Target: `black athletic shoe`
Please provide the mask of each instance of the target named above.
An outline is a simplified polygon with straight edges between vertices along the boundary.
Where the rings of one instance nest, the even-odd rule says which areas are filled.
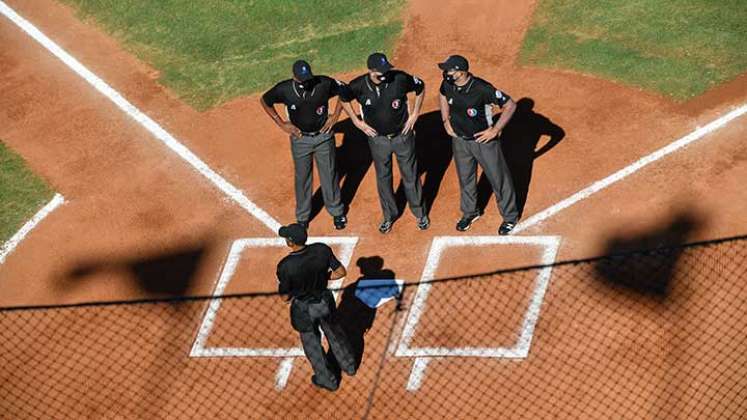
[[[339,388],[339,384],[334,385],[330,384],[325,384],[321,382],[318,380],[316,375],[312,375],[311,381],[315,386],[331,391],[335,391]]]
[[[378,228],[379,232],[383,234],[389,233],[391,230],[393,225],[393,221],[385,219],[381,223]]]
[[[301,225],[307,230],[308,230],[309,226],[309,222],[307,221],[297,221],[297,223]]]
[[[336,216],[333,218],[333,222],[336,229],[339,230],[345,229],[345,228],[347,224],[347,219],[345,215],[340,215],[342,216]]]
[[[469,230],[473,223],[480,218],[479,214],[474,216],[470,217],[463,217],[458,221],[456,226],[456,230],[459,231],[463,232]]]
[[[351,367],[347,369],[341,369],[346,375],[350,376],[354,376],[357,372],[358,371],[354,368],[356,367]]]
[[[430,225],[430,221],[428,216],[426,215],[425,215],[420,218],[417,219],[417,226],[419,230],[426,230],[428,229]]]
[[[517,223],[515,222],[507,222],[505,221],[500,225],[499,230],[499,235],[509,235],[513,230],[516,227]]]

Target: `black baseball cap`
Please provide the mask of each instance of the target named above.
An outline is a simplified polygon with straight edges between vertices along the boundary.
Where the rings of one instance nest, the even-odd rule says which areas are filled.
[[[297,60],[293,65],[293,74],[295,78],[301,82],[307,81],[314,77],[314,76],[311,70],[311,66],[304,60]]]
[[[288,239],[292,242],[297,245],[305,245],[308,238],[306,228],[302,225],[298,223],[294,223],[286,226],[281,227],[278,232],[279,236]]]
[[[469,64],[467,59],[462,56],[458,55],[451,55],[443,62],[438,64],[438,66],[441,70],[448,71],[452,70],[467,71],[469,70]]]
[[[384,73],[392,69],[393,65],[389,62],[386,56],[382,53],[373,53],[368,57],[367,61],[367,65],[368,69],[373,70]]]

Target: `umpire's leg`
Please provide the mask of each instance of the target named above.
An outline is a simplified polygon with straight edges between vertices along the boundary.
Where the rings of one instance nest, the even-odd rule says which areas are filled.
[[[479,214],[477,206],[477,184],[476,180],[477,162],[473,153],[472,149],[476,143],[473,141],[467,141],[458,137],[452,137],[453,156],[459,180],[460,190],[460,206],[464,217],[473,217]]]
[[[516,202],[516,196],[512,177],[505,161],[498,139],[486,143],[482,144],[477,144],[478,147],[476,157],[492,187],[496,197],[496,201],[505,222],[518,222],[519,214]]]
[[[392,140],[384,136],[370,137],[368,141],[372,156],[375,169],[378,195],[383,215],[385,220],[394,220],[398,215],[398,211],[394,194],[392,182]]]
[[[303,332],[299,332],[304,352],[311,365],[317,381],[322,384],[330,388],[337,389],[339,386],[339,381],[329,367],[325,353],[321,343],[321,336],[318,327],[315,327],[313,331]]]
[[[312,168],[313,138],[304,136],[296,137],[292,135],[290,140],[291,142],[291,149],[294,165],[294,182],[296,202],[296,219],[299,221],[308,222],[311,214],[312,190]]]
[[[393,150],[396,155],[402,181],[404,185],[405,193],[411,211],[416,218],[422,218],[425,214],[422,201],[422,186],[417,171],[417,165],[415,149],[415,135],[412,131],[406,135],[401,134],[392,140],[392,146]]]
[[[330,350],[337,361],[341,369],[351,376],[356,372],[355,357],[346,334],[339,324],[335,315],[336,310],[334,297],[331,291],[327,290],[322,297],[324,304],[326,304],[330,311],[329,315],[322,317],[319,321],[322,329],[328,341]]]
[[[314,158],[318,168],[323,198],[326,209],[333,217],[344,215],[344,206],[341,200],[341,194],[338,175],[336,168],[336,163],[335,159],[336,147],[333,134],[329,133],[325,134],[320,134],[312,138],[314,142]]]

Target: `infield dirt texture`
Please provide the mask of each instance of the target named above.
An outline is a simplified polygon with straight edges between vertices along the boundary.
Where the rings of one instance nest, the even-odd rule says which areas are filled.
[[[709,335],[708,315],[688,310],[696,327],[682,327],[702,348],[717,349],[708,363],[731,365],[729,388],[708,372],[671,387],[666,328],[655,323],[663,308],[708,308],[711,296],[698,293],[699,283],[675,291],[664,307],[648,301],[631,304],[612,289],[580,286],[567,281],[550,281],[528,357],[522,360],[441,358],[429,362],[417,392],[406,390],[415,359],[395,356],[386,346],[389,332],[402,332],[396,312],[381,309],[369,334],[359,373],[333,394],[311,388],[308,362],[296,360],[284,391],[275,390],[279,359],[235,358],[188,358],[206,307],[196,306],[153,328],[176,341],[152,344],[135,334],[131,343],[111,349],[110,359],[140,351],[171,360],[185,369],[176,371],[120,366],[109,374],[154,379],[126,392],[103,386],[89,404],[68,408],[62,399],[50,399],[39,406],[64,408],[71,418],[173,416],[179,401],[188,397],[195,418],[359,418],[366,409],[370,418],[484,418],[487,413],[520,413],[526,418],[653,418],[658,413],[698,413],[685,399],[659,400],[657,394],[707,389],[726,389],[714,418],[738,418],[744,399],[743,347],[721,351],[719,336]],[[232,243],[239,238],[274,237],[266,221],[258,220],[5,17],[0,15],[0,136],[68,201],[41,223],[0,267],[0,306],[64,303],[212,293]],[[449,144],[437,112],[437,91],[442,75],[434,64],[455,51],[470,58],[473,71],[524,104],[523,122],[505,146],[517,181],[524,184],[524,220],[747,103],[747,79],[742,75],[685,102],[597,77],[518,64],[518,57],[537,2],[459,0],[449,1],[411,0],[403,10],[402,31],[390,59],[395,65],[421,77],[427,85],[423,115],[416,129],[424,181],[432,199],[430,230],[421,232],[406,214],[386,237],[377,232],[380,215],[375,179],[360,135],[343,120],[336,135],[349,205],[347,230],[338,233],[324,212],[311,222],[311,236],[358,236],[345,285],[362,275],[354,263],[360,257],[380,256],[396,277],[413,283],[421,278],[434,236],[456,236],[459,192]],[[649,246],[745,234],[747,207],[747,117],[742,117],[521,232],[520,236],[559,236],[561,241],[555,261],[589,257],[609,252],[609,244],[637,237],[656,238]],[[8,0],[10,6],[156,122],[278,222],[293,222],[292,167],[287,137],[264,115],[256,95],[243,96],[200,113],[156,80],[158,73],[89,21],[81,21],[70,7],[51,0]],[[437,334],[448,305],[454,305],[450,327],[479,343],[505,340],[517,331],[506,326],[517,323],[516,303],[491,305],[486,296],[499,295],[511,302],[526,301],[531,285],[500,284],[500,291],[479,288],[449,289],[449,296],[433,294],[435,313],[424,312],[423,334],[413,338],[416,345],[458,345],[459,334]],[[537,249],[489,245],[445,251],[435,272],[437,277],[538,263],[541,255]],[[275,263],[283,250],[266,249],[242,260],[225,293],[273,291]],[[183,283],[143,285],[131,271],[133,262],[172,257],[191,268]],[[274,332],[290,329],[285,305],[267,300],[262,320],[246,320]],[[501,219],[491,197],[484,215],[465,236],[494,236]],[[490,335],[474,337],[473,322],[457,304],[487,313],[498,326]],[[10,418],[34,418],[41,408],[0,401]],[[562,354],[593,353],[587,364],[562,367]],[[97,388],[97,383],[67,383],[65,393],[79,396]],[[236,389],[247,378],[254,378],[254,394],[274,396],[255,401]],[[78,357],[88,356],[89,348],[72,336],[63,345]],[[219,332],[219,319],[213,343],[241,343],[244,337]],[[653,363],[639,364],[625,356],[634,350],[650,355]],[[87,326],[102,334],[112,326],[93,316]],[[598,327],[601,321],[613,326],[625,325],[623,341],[611,340],[619,332]],[[41,349],[38,370],[51,369],[54,358]],[[599,308],[599,318],[573,318],[581,309]],[[3,346],[5,353],[35,351],[19,344]],[[208,363],[215,375],[205,379],[194,372]],[[578,330],[600,332],[581,341],[572,338]],[[351,71],[332,75],[347,81],[361,72]],[[405,311],[415,292],[414,286],[404,295]],[[21,384],[54,390],[55,383]],[[732,308],[729,319],[742,319],[744,312]],[[97,369],[69,374],[99,377]],[[553,147],[534,155],[553,137]],[[685,355],[694,355],[700,347],[687,347]],[[207,396],[194,391],[210,384]],[[250,316],[230,309],[223,315]],[[542,400],[544,388],[556,397]],[[735,284],[722,286],[727,297]],[[363,64],[367,50],[353,61]],[[642,324],[650,334],[636,335]],[[382,359],[386,368],[373,375]],[[730,298],[744,300],[739,289]],[[522,381],[530,371],[531,387]],[[50,330],[65,327],[50,321]],[[347,411],[330,410],[343,404]]]

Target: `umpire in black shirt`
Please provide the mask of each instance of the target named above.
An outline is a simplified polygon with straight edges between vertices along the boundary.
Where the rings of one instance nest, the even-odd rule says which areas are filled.
[[[514,229],[519,217],[512,178],[497,140],[516,109],[516,104],[508,95],[492,86],[489,82],[469,74],[469,63],[463,56],[453,55],[439,65],[444,77],[440,90],[440,107],[445,130],[452,138],[453,154],[460,185],[462,216],[455,227],[459,231],[467,231],[479,216],[477,205],[477,163],[481,166],[494,191],[503,219],[499,231],[499,235],[507,235]],[[493,112],[496,105],[502,108],[501,116],[497,121],[493,121]]]
[[[336,309],[333,294],[327,288],[328,279],[340,279],[346,275],[346,270],[334,255],[329,246],[321,243],[306,245],[307,235],[305,227],[297,223],[280,228],[279,235],[284,238],[292,251],[277,264],[278,292],[287,297],[291,302],[290,316],[292,327],[299,332],[304,352],[313,369],[312,384],[333,391],[339,387],[339,379],[330,366],[321,343],[320,326],[327,338],[331,352],[344,372],[350,375],[355,375],[355,359],[344,332],[337,322],[335,316]]]
[[[312,156],[318,167],[324,203],[333,220],[336,229],[344,229],[347,223],[342,202],[335,160],[335,141],[331,129],[338,119],[341,111],[341,105],[339,100],[331,118],[329,114],[329,100],[339,94],[344,87],[342,83],[329,77],[313,74],[307,61],[299,60],[293,64],[293,78],[280,82],[262,96],[261,103],[265,111],[279,127],[290,135],[295,172],[296,220],[308,228],[312,205]],[[273,106],[278,103],[284,104],[290,121],[283,120]]]
[[[415,137],[413,129],[420,112],[424,96],[425,86],[421,80],[403,71],[395,70],[384,54],[376,53],[369,55],[367,62],[369,72],[352,80],[341,97],[343,108],[356,126],[369,137],[369,144],[374,162],[377,179],[377,189],[383,213],[383,219],[379,227],[380,233],[388,233],[398,215],[398,209],[394,194],[392,182],[392,153],[396,156],[410,209],[417,220],[418,229],[424,230],[428,228],[430,223],[423,205],[421,181],[418,176],[415,152]],[[411,115],[409,110],[407,93],[414,92],[417,97]],[[357,116],[350,103],[354,99],[358,100],[361,118]]]

